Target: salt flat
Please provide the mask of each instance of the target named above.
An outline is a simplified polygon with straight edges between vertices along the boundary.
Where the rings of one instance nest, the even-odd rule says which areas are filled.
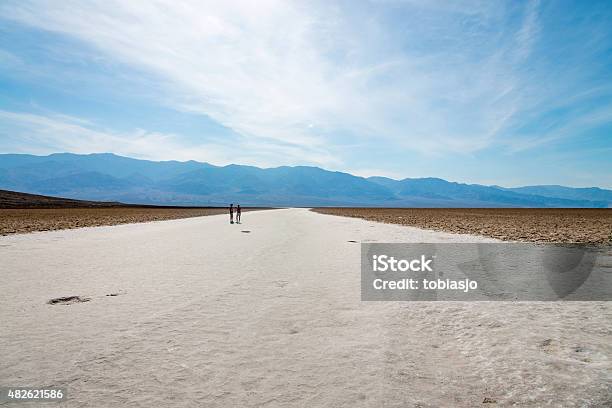
[[[242,225],[229,225],[226,215],[0,237],[0,272],[2,292],[0,299],[0,386],[62,386],[68,388],[68,400],[59,406],[81,407],[244,406],[450,407],[479,406],[487,399],[497,406],[612,406],[612,306],[607,302],[532,303],[360,302],[360,242],[448,242],[490,240],[469,235],[457,235],[319,214],[299,208],[244,213]],[[89,302],[49,306],[48,299],[70,295],[90,298]]]

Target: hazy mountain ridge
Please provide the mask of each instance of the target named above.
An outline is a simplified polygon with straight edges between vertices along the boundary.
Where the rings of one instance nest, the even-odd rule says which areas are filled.
[[[612,202],[612,191],[603,189],[597,187],[579,188],[573,188],[556,185],[540,185],[538,186],[530,186],[514,188],[507,188],[506,190],[527,194],[536,194],[541,196],[571,199],[586,199],[596,201],[603,201]]]
[[[173,161],[156,162],[129,158],[106,153],[83,155],[60,153],[47,156],[12,154],[0,154],[0,189],[39,194],[48,194],[70,198],[147,204],[224,205],[231,201],[238,201],[247,205],[308,206],[350,205],[355,206],[382,206],[395,207],[406,206],[429,207],[612,207],[612,191],[598,188],[574,188],[559,186],[532,186],[513,188],[456,183],[436,178],[427,178],[395,180],[383,177],[364,178],[341,172],[335,172],[308,166],[261,168],[234,164],[222,167],[194,161],[183,162]]]

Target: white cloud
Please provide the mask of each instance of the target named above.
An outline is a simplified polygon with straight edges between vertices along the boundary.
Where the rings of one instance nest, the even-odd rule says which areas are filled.
[[[90,123],[81,119],[63,115],[41,115],[0,110],[0,134],[4,135],[0,144],[0,150],[44,154],[61,151],[78,153],[113,152],[128,156],[146,159],[191,159],[194,155],[203,160],[215,160],[214,151],[200,147],[194,150],[182,144],[176,135],[145,131],[140,129],[125,133],[121,133],[97,129]]]
[[[279,1],[124,1],[67,1],[58,2],[24,1],[6,3],[0,9],[2,16],[36,27],[69,35],[90,44],[109,56],[154,74],[164,82],[165,100],[177,108],[203,113],[256,143],[274,141],[292,145],[310,159],[308,146],[320,153],[334,143],[334,134],[341,131],[359,138],[394,144],[399,148],[428,152],[434,151],[470,151],[485,147],[503,126],[503,119],[514,113],[517,100],[504,95],[512,90],[513,78],[499,56],[474,49],[469,29],[463,34],[453,31],[458,16],[476,14],[486,24],[498,23],[498,10],[482,1],[460,8],[439,3],[413,3],[412,7],[435,14],[429,28],[415,20],[407,21],[406,37],[422,34],[423,41],[443,27],[450,26],[447,36],[461,35],[467,38],[452,44],[461,48],[452,50],[432,48],[427,54],[413,49],[392,42],[393,36],[384,25],[387,17],[375,14],[376,7],[359,14],[334,4]],[[517,37],[526,53],[536,31],[537,15],[530,10]]]
[[[304,151],[291,145],[282,145],[261,141],[254,143],[248,140],[238,145],[232,141],[225,142],[221,140],[210,143],[187,144],[180,135],[137,129],[127,132],[120,132],[104,129],[89,121],[66,115],[47,112],[38,114],[0,110],[0,151],[42,154],[61,152],[85,153],[97,153],[110,152],[131,157],[153,160],[197,160],[219,165],[237,163],[268,167],[275,167],[277,157],[285,157],[291,160],[299,160]],[[314,163],[335,163],[334,158],[329,156],[327,152],[308,149],[310,157]]]

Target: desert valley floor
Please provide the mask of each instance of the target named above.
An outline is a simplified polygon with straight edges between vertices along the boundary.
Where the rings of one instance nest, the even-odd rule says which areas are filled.
[[[0,351],[0,385],[14,386],[37,385],[67,387],[68,400],[52,406],[80,407],[227,406],[392,407],[554,406],[597,407],[612,405],[612,306],[609,302],[362,302],[360,298],[360,242],[472,242],[492,239],[320,214],[303,209],[283,209],[244,213],[242,224],[229,225],[226,214],[166,221],[44,232],[0,237],[0,252],[3,295],[0,299]],[[49,304],[48,300],[64,296],[80,296],[85,302]]]

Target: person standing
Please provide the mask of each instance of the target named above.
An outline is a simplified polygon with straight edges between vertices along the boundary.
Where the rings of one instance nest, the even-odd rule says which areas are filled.
[[[233,224],[234,222],[234,217],[233,219],[234,211],[233,204],[234,203],[230,204],[229,209],[230,220],[230,224]]]
[[[241,208],[239,204],[238,203],[236,210],[236,222],[239,223],[240,223],[241,217]]]

